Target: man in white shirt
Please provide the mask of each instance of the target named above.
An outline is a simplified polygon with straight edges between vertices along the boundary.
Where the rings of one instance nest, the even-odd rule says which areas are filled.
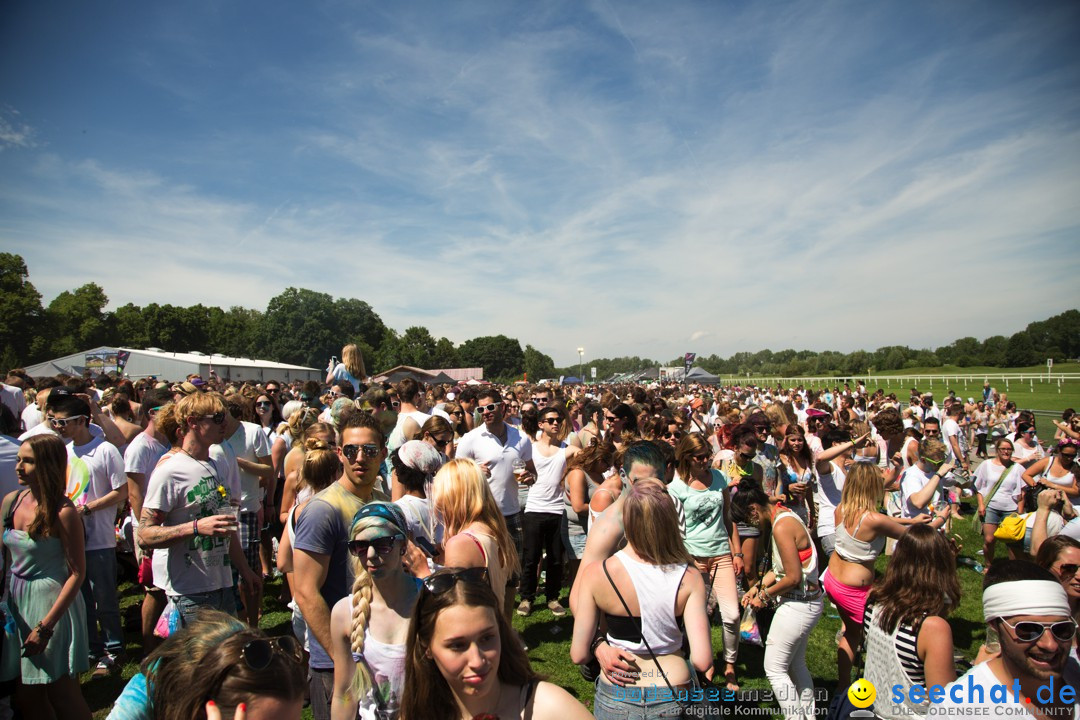
[[[1076,692],[1080,679],[1080,666],[1070,653],[1076,629],[1065,590],[1051,572],[1030,562],[1005,560],[993,563],[984,581],[983,608],[985,621],[1000,637],[1001,654],[974,666],[963,676],[943,688],[936,686],[929,688],[929,717],[992,717],[1079,718],[1080,710]]]
[[[518,459],[526,463],[526,472],[520,476],[522,484],[529,484],[535,477],[535,468],[532,462],[532,442],[520,430],[504,421],[503,402],[497,390],[485,389],[478,392],[477,405],[483,424],[465,434],[458,445],[456,457],[472,459],[483,468],[490,487],[504,517],[518,553],[520,562],[523,549],[522,514],[518,491],[519,481],[514,472],[514,464]]]
[[[209,608],[235,615],[232,567],[236,567],[244,584],[261,587],[261,576],[251,569],[243,553],[237,533],[236,507],[240,499],[240,488],[211,456],[211,446],[224,441],[225,403],[217,393],[196,393],[179,401],[174,411],[179,419],[180,451],[159,465],[150,476],[137,536],[144,549],[158,549],[153,555],[154,581],[173,601],[184,623],[193,621],[199,608]]]
[[[276,487],[276,479],[271,461],[271,444],[259,425],[240,419],[252,416],[251,400],[237,394],[226,398],[225,439],[221,448],[234,458],[239,471],[240,485],[240,514],[238,528],[239,540],[250,567],[256,572],[263,571],[260,553],[260,533],[266,518],[273,514],[266,506],[273,507],[272,501]],[[241,618],[256,628],[261,607],[261,594],[244,596],[246,616]],[[248,591],[254,591],[254,587],[249,586]]]
[[[931,504],[936,498],[941,487],[941,480],[954,468],[951,463],[946,462],[946,448],[938,438],[929,437],[920,442],[918,450],[919,454],[918,461],[903,472],[900,480],[901,496],[901,518],[910,518],[929,513]]]
[[[91,434],[89,429],[90,407],[82,398],[67,395],[51,407],[48,422],[66,443],[68,454],[68,484],[66,493],[81,513],[85,536],[86,576],[81,589],[85,604],[91,656],[99,660],[94,675],[107,674],[118,667],[117,660],[123,653],[123,629],[120,620],[116,578],[117,567],[115,521],[116,507],[127,500],[127,488],[122,457],[116,447],[102,438]]]

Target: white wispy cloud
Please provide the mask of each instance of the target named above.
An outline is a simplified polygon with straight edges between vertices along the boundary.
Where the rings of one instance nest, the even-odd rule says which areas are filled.
[[[1074,89],[1080,69],[1073,45],[1077,11],[1063,3],[1036,13],[1000,8],[975,29],[955,23],[966,10],[929,4],[897,6],[815,5],[671,6],[598,0],[586,5],[367,8],[327,2],[299,21],[297,37],[319,38],[308,54],[250,67],[250,47],[233,59],[204,27],[157,24],[159,54],[140,46],[134,73],[205,125],[140,156],[111,149],[90,153],[12,142],[0,160],[0,246],[18,248],[28,258],[34,283],[48,296],[94,279],[115,301],[260,306],[289,284],[365,299],[398,330],[418,323],[455,341],[502,332],[551,354],[559,364],[576,362],[578,345],[591,356],[638,355],[669,359],[691,349],[700,355],[791,346],[847,350],[891,344],[934,345],[965,335],[1005,334],[1078,303],[1073,279],[1080,268],[1080,128]],[[226,90],[195,81],[210,64],[258,90],[220,109]],[[167,269],[159,283],[132,283],[130,267]],[[975,287],[1005,282],[1008,298],[992,304]],[[240,112],[243,99],[263,112]]]

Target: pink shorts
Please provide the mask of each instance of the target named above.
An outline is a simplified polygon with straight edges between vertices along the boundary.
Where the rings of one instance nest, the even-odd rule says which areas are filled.
[[[826,593],[838,610],[842,617],[846,616],[857,624],[862,625],[868,596],[873,586],[868,585],[860,588],[852,587],[835,580],[826,570],[821,580]]]

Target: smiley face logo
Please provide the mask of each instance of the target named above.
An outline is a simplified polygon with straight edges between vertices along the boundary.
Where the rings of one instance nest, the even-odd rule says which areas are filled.
[[[847,695],[852,704],[857,708],[863,709],[867,708],[873,704],[876,698],[876,688],[872,683],[863,678],[855,682],[849,687]]]

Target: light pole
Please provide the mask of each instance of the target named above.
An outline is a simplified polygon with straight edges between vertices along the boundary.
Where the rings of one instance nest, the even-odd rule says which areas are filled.
[[[584,378],[582,370],[583,366],[583,357],[584,349],[580,346],[577,350],[579,357],[579,378],[582,384],[584,384]]]

